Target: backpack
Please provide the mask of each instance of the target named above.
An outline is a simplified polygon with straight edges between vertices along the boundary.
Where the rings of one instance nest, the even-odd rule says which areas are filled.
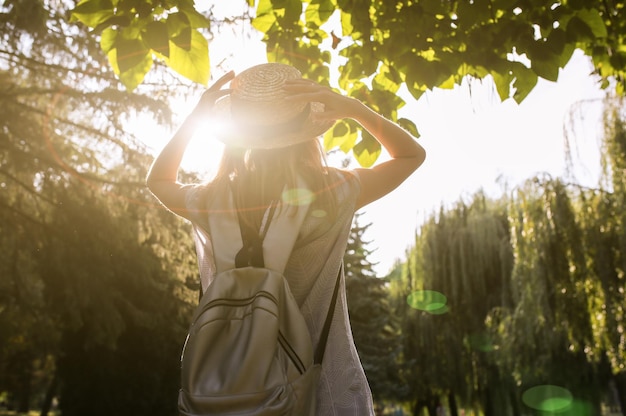
[[[181,388],[179,392],[178,405],[180,414],[185,416],[214,415],[283,415],[306,416],[315,414],[316,392],[324,352],[337,297],[341,271],[340,267],[325,323],[315,353],[304,318],[284,276],[281,272],[265,267],[262,242],[274,214],[273,208],[266,212],[266,219],[260,232],[247,228],[238,217],[243,246],[235,258],[235,267],[219,272],[203,294],[193,317],[181,358]],[[280,229],[281,239],[286,232],[285,241],[295,241],[298,230]],[[223,236],[211,235],[214,241]]]

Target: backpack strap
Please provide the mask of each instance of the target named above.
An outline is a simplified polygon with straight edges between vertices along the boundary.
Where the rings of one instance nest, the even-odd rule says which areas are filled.
[[[263,253],[263,242],[271,221],[275,213],[277,202],[273,201],[265,213],[259,233],[243,221],[241,215],[241,211],[237,208],[238,221],[243,245],[241,249],[235,256],[235,267],[238,268],[250,266],[264,268],[265,264]]]
[[[301,227],[307,216],[310,206],[310,200],[292,202],[288,201],[276,201],[268,207],[260,230],[246,228],[243,222],[239,218],[235,195],[236,184],[229,183],[221,197],[214,199],[210,208],[214,215],[209,215],[208,222],[213,247],[217,273],[233,268],[251,266],[268,268],[283,273],[297,239]],[[306,189],[307,185],[302,178],[298,177],[296,187]]]
[[[324,355],[332,321],[334,314],[335,307],[337,300],[339,290],[342,268],[343,270],[343,261],[340,265],[338,272],[332,297],[330,303],[329,308],[320,337],[319,341],[314,354],[314,364],[321,364]]]

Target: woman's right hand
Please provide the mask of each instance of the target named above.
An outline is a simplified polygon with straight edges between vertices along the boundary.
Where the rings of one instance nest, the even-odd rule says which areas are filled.
[[[324,104],[324,112],[312,113],[313,118],[327,120],[337,120],[345,118],[350,118],[355,120],[364,128],[385,148],[391,159],[367,169],[357,169],[361,184],[361,192],[357,201],[357,209],[380,198],[395,189],[423,163],[425,156],[425,151],[408,132],[395,123],[375,112],[357,99],[344,96],[333,91],[329,88],[305,79],[287,81],[284,88],[287,93],[286,100],[295,100],[307,102],[319,102]]]
[[[333,121],[348,118],[356,118],[360,109],[364,108],[363,104],[359,101],[353,98],[347,97],[335,92],[330,88],[307,79],[287,80],[283,88],[287,94],[285,99],[290,101],[305,102],[318,102],[324,104],[324,111],[312,113],[311,118],[322,121]]]

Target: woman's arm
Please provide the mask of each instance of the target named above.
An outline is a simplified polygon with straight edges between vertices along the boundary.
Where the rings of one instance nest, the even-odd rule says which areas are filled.
[[[177,180],[179,168],[185,151],[199,122],[209,116],[213,106],[218,98],[229,93],[229,89],[222,89],[222,86],[228,82],[234,77],[234,73],[230,72],[220,78],[217,82],[204,92],[198,103],[192,112],[185,120],[170,140],[155,159],[149,171],[146,182],[148,187],[164,206],[176,213],[184,216],[185,210],[185,194],[182,189],[183,185]]]
[[[340,95],[327,88],[309,80],[296,80],[287,82],[285,89],[289,94],[287,99],[322,102],[325,106],[325,112],[315,114],[316,118],[337,120],[347,118],[355,120],[378,140],[390,155],[391,160],[379,164],[369,169],[356,169],[361,180],[361,192],[357,201],[357,209],[378,199],[395,189],[419,167],[425,159],[425,151],[408,132],[396,124],[375,112],[358,100]]]

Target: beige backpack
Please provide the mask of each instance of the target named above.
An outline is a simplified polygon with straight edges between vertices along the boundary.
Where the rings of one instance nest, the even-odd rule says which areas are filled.
[[[314,353],[306,323],[282,273],[266,267],[263,257],[263,242],[267,230],[272,227],[274,213],[272,209],[266,215],[268,225],[258,233],[240,226],[243,247],[236,256],[236,267],[219,272],[206,290],[194,315],[181,358],[181,387],[178,403],[180,415],[283,415],[306,416],[315,414],[316,392],[324,352],[336,301],[340,278],[340,268],[320,340]],[[282,243],[288,240],[291,244],[283,258],[287,259],[299,230],[292,225],[274,234],[283,236]],[[215,242],[222,238],[219,228],[224,226],[223,220],[205,224],[211,227],[211,237]],[[291,217],[287,220],[301,224],[305,213],[300,212],[296,218]]]

